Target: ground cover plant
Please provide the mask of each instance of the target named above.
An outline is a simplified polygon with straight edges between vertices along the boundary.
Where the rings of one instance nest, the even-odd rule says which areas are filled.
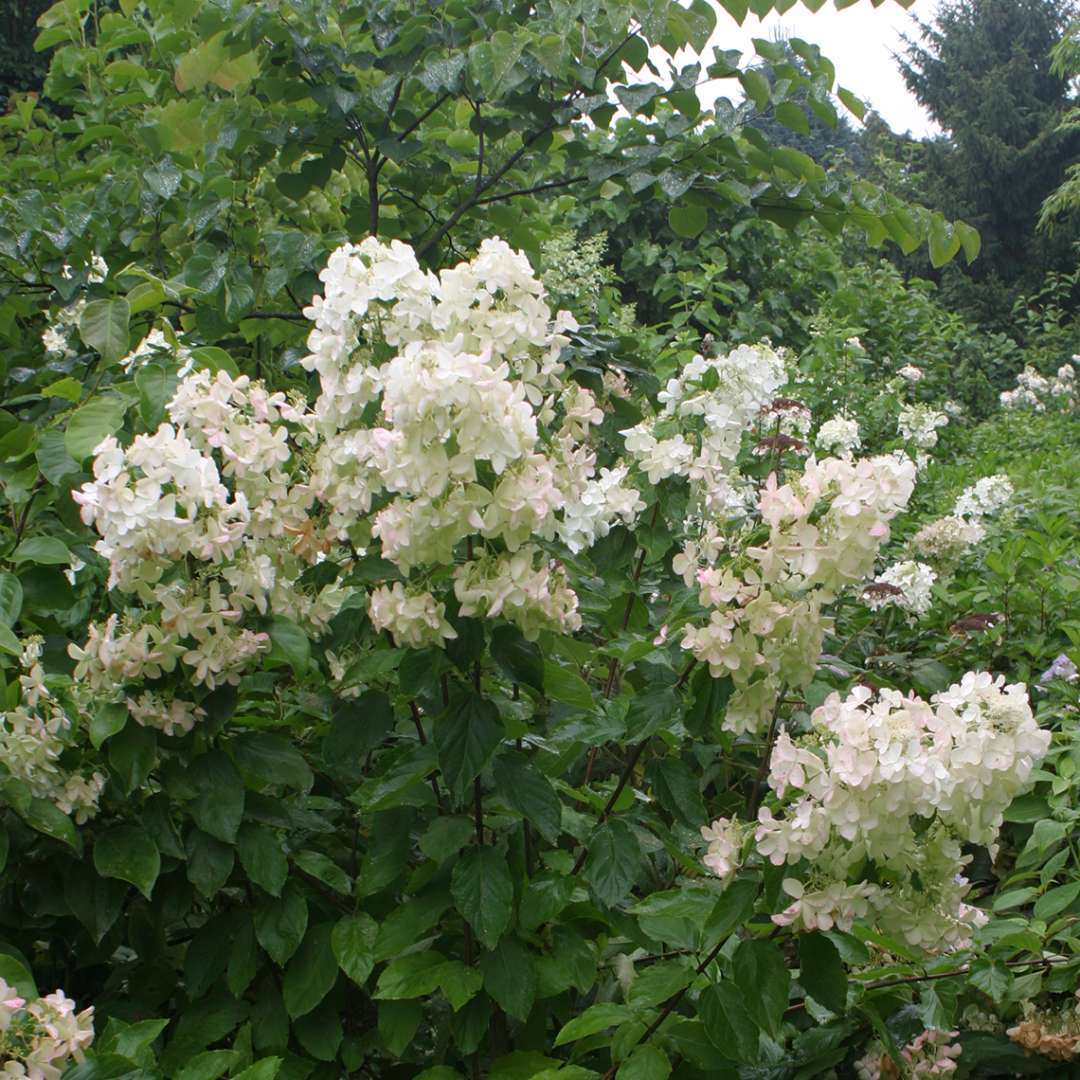
[[[1069,1075],[1080,1039],[1076,769],[1079,425],[1067,284],[1049,280],[1014,339],[971,325],[868,247],[925,245],[935,264],[979,250],[974,231],[765,138],[859,106],[812,45],[758,42],[768,72],[718,52],[709,73],[739,81],[747,100],[703,113],[692,88],[703,70],[659,61],[708,38],[718,14],[706,4],[512,6],[60,1],[40,16],[38,51],[53,51],[42,97],[16,95],[0,124],[0,329],[4,399],[0,413],[0,1056],[4,1075],[39,1080],[394,1077],[522,1079]]]

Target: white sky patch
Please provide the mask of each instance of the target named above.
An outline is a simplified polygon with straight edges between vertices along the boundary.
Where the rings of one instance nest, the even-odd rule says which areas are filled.
[[[702,59],[705,67],[711,62],[712,48],[743,50],[743,63],[755,60],[752,38],[772,38],[777,30],[818,45],[836,68],[837,84],[852,91],[877,112],[899,133],[909,131],[917,137],[938,134],[939,130],[906,87],[893,55],[903,49],[902,34],[915,38],[918,32],[911,15],[925,22],[931,21],[939,0],[917,0],[907,11],[890,0],[875,9],[868,0],[861,0],[854,6],[838,12],[830,3],[815,14],[798,4],[783,15],[770,14],[763,20],[749,13],[741,27],[717,4],[718,26]],[[735,79],[711,80],[698,86],[698,96],[707,109],[717,97],[724,96],[736,101],[742,98],[741,87]],[[695,59],[688,51],[678,56],[679,67]],[[842,110],[857,126],[856,118]]]

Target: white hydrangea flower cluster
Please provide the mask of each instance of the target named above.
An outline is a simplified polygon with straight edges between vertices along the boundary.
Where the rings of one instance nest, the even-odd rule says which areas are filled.
[[[776,393],[788,380],[783,356],[765,344],[739,346],[727,354],[707,359],[699,355],[689,361],[658,395],[661,412],[622,432],[626,450],[654,484],[670,476],[689,477],[693,503],[709,515],[729,511],[732,501],[732,492],[742,481],[734,465],[745,435],[770,408]]]
[[[1015,494],[1013,486],[1008,476],[1003,474],[997,474],[980,478],[975,484],[966,488],[958,498],[953,510],[953,515],[961,517],[977,519],[994,515],[1005,509],[1012,500]]]
[[[603,262],[607,244],[607,233],[601,232],[583,239],[570,229],[562,229],[541,244],[541,281],[553,301],[566,305],[589,319],[597,319],[604,287],[615,286],[617,279],[614,270]],[[636,308],[634,304],[611,304],[603,328],[621,335],[633,334],[636,321]]]
[[[81,824],[96,814],[98,801],[105,784],[105,777],[97,772],[74,771],[60,760],[64,752],[73,742],[72,724],[63,706],[47,683],[41,660],[42,639],[30,638],[22,642],[19,680],[21,699],[17,706],[0,714],[0,760],[14,779],[25,784],[32,796],[47,800]]]
[[[434,565],[453,565],[458,545],[473,539],[507,549],[498,555],[478,551],[476,565],[458,568],[454,590],[469,597],[469,610],[510,618],[533,634],[542,626],[572,631],[580,622],[566,576],[542,566],[535,540],[561,540],[573,552],[583,551],[618,523],[632,525],[645,505],[622,465],[598,470],[588,438],[604,416],[590,390],[562,377],[559,357],[575,320],[563,311],[554,317],[526,258],[496,238],[483,242],[476,259],[435,275],[422,270],[407,245],[370,240],[336,250],[321,276],[326,288],[306,312],[315,321],[304,366],[319,373],[322,391],[314,409],[319,441],[311,482],[337,536],[366,545],[376,537],[383,555],[407,575]],[[380,593],[378,620],[403,640],[445,638],[442,619],[434,620],[430,603],[403,604],[401,597],[424,598],[404,587],[391,614],[390,595]],[[415,612],[416,627],[408,629],[408,612]],[[371,514],[376,497],[386,504]]]
[[[119,365],[128,376],[153,361],[159,359],[177,366],[177,375],[182,378],[190,373],[194,366],[194,358],[191,349],[186,346],[172,334],[167,334],[161,327],[155,327],[137,344],[135,348],[119,361]]]
[[[913,560],[905,560],[891,565],[874,579],[874,583],[866,587],[863,594],[864,603],[873,610],[879,610],[884,607],[896,606],[916,616],[926,615],[932,605],[932,588],[937,576],[934,570],[926,564]]]
[[[271,646],[268,635],[243,624],[249,616],[273,613],[317,632],[325,627],[345,598],[341,587],[305,588],[299,580],[307,568],[323,559],[334,539],[310,515],[314,500],[301,451],[314,440],[315,420],[305,407],[245,376],[197,371],[182,380],[167,408],[168,418],[153,434],[138,435],[126,449],[112,436],[99,445],[93,464],[93,479],[73,494],[85,522],[100,533],[96,549],[110,564],[109,586],[134,594],[140,604],[127,604],[123,618],[113,614],[104,624],[90,626],[85,644],[68,647],[75,661],[76,697],[85,710],[109,700],[125,701],[136,722],[170,733],[190,730],[202,712],[188,697],[191,686],[211,688],[233,682]],[[188,689],[180,696],[139,686],[140,682],[179,670]]]
[[[0,1077],[32,1080],[59,1080],[71,1063],[82,1063],[85,1059],[85,1052],[94,1040],[93,1006],[75,1013],[76,1004],[60,990],[29,1002],[0,978]]]
[[[407,591],[401,581],[389,586],[381,586],[372,591],[369,604],[369,615],[376,630],[389,632],[397,645],[419,648],[434,644],[441,645],[444,640],[457,638],[457,633],[445,619],[445,605],[429,592],[414,586]]]
[[[87,302],[85,297],[79,297],[76,301],[59,310],[46,327],[42,334],[42,343],[46,353],[64,358],[75,355],[76,350],[72,343],[74,337],[77,337],[77,328]]]
[[[924,371],[916,366],[909,363],[904,365],[897,370],[897,375],[910,384],[915,384],[922,380],[924,376]]]
[[[1007,409],[1030,408],[1038,413],[1053,409],[1067,411],[1075,409],[1078,402],[1075,363],[1065,363],[1059,367],[1054,377],[1043,376],[1032,365],[1027,365],[1017,378],[1017,384],[1014,389],[1001,392],[1000,401],[1002,407]],[[1080,356],[1073,356],[1073,362],[1080,361]]]
[[[954,570],[966,552],[985,538],[987,530],[984,520],[998,514],[1007,507],[1014,497],[1014,489],[1008,477],[1002,473],[982,478],[965,489],[957,499],[951,514],[935,520],[922,527],[910,541],[910,549],[934,562],[943,573]]]
[[[809,863],[806,881],[788,878],[783,887],[794,902],[773,921],[803,929],[849,929],[856,920],[869,920],[882,932],[933,952],[967,946],[973,930],[986,921],[986,914],[965,902],[963,842],[985,845],[994,853],[1005,810],[1049,748],[1050,733],[1041,729],[1033,718],[1025,687],[985,673],[967,673],[960,683],[926,701],[894,691],[856,687],[845,699],[835,692],[812,714],[813,734],[796,741],[783,731],[776,740],[770,761],[769,782],[778,802],[760,809],[753,837],[757,852],[775,865]],[[877,869],[875,881],[849,881],[868,859]],[[722,820],[711,827],[721,836],[731,828]]]
[[[924,525],[912,538],[910,544],[915,552],[932,561],[943,571],[953,569],[967,551],[985,538],[986,529],[979,521],[953,515],[948,515]]]
[[[927,404],[918,403],[905,405],[900,410],[897,425],[898,432],[903,439],[910,442],[919,450],[929,450],[938,444],[938,429],[948,425],[949,419],[947,414]]]
[[[812,680],[828,623],[821,610],[848,587],[861,583],[872,570],[878,551],[889,535],[889,521],[906,506],[914,488],[915,467],[908,458],[890,455],[857,461],[837,458],[809,459],[800,477],[782,486],[771,473],[759,497],[758,512],[770,531],[768,542],[745,551],[755,566],[739,571],[713,562],[724,550],[715,538],[689,543],[673,565],[689,586],[698,586],[701,603],[712,610],[707,624],[685,628],[682,645],[716,677],[730,677],[735,687],[725,712],[724,728],[734,731],[759,731],[768,725],[783,686],[802,687]]]
[[[841,456],[850,455],[862,445],[858,422],[839,413],[821,425],[815,439],[816,445],[827,453],[837,454]]]

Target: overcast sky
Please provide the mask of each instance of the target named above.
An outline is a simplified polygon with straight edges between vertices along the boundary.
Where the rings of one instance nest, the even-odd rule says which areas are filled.
[[[886,0],[880,8],[874,8],[868,0],[861,0],[854,6],[838,12],[830,3],[815,14],[798,4],[783,16],[771,15],[762,20],[750,13],[740,28],[721,8],[712,45],[726,49],[743,48],[745,60],[754,56],[751,38],[770,38],[777,27],[781,27],[787,36],[800,38],[817,44],[836,67],[838,83],[855,93],[881,114],[896,132],[910,131],[918,136],[936,132],[936,128],[907,90],[892,54],[901,50],[901,34],[913,32],[911,14],[929,22],[937,6],[937,0],[917,0],[907,12],[892,0]],[[737,96],[738,89],[731,79],[700,87],[699,93],[706,107],[716,95]]]

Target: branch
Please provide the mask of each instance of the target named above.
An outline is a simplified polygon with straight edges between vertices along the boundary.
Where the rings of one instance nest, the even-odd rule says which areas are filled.
[[[473,192],[453,211],[449,217],[430,237],[415,247],[416,258],[421,258],[437,244],[470,209],[479,204],[481,197],[498,183],[517,163],[536,141],[560,125],[557,121],[551,120],[522,141],[522,146],[509,157],[506,162],[475,188]],[[618,54],[620,50],[640,33],[640,26],[635,26],[603,59],[597,67],[598,74]],[[586,91],[584,86],[578,86],[563,98],[560,106],[564,108],[571,104]]]
[[[477,200],[475,205],[484,205],[536,193],[541,191],[560,188],[586,181],[588,176],[576,176],[560,180],[542,183],[529,188],[514,189],[510,191],[485,197]]]
[[[439,98],[419,117],[399,135],[395,136],[395,140],[400,143],[402,142],[417,129],[452,96],[447,91]]]
[[[598,819],[597,825],[602,825],[609,816],[631,776],[649,740],[647,737],[634,747],[615,788],[604,807]],[[584,844],[572,869],[571,876],[575,876],[580,872],[588,853],[588,846]]]

